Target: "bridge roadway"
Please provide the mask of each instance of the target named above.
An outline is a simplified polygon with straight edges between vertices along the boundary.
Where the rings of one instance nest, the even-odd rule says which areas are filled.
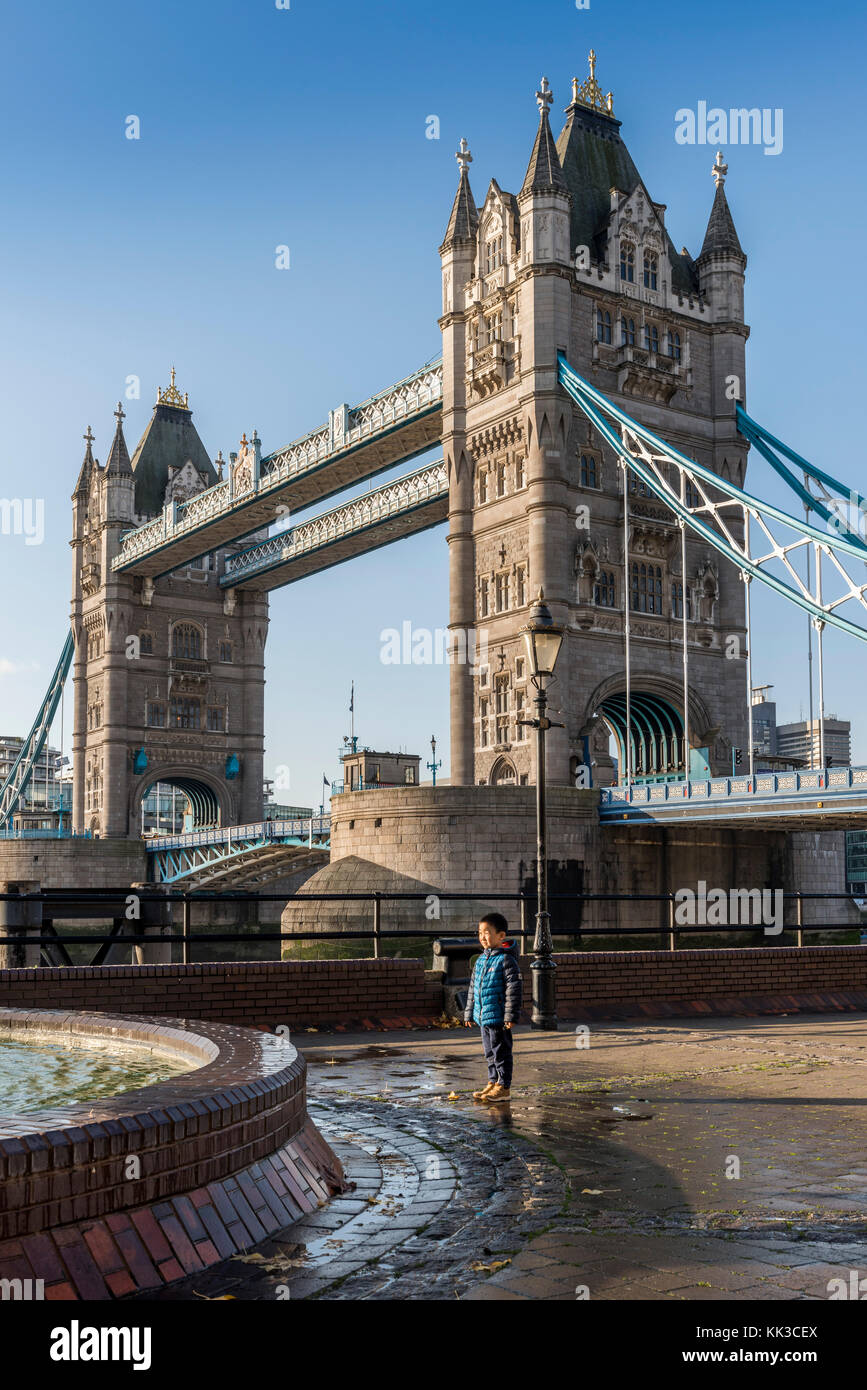
[[[753,777],[717,778],[701,781],[676,781],[604,788],[600,794],[600,820],[602,824],[634,825],[688,823],[732,828],[739,825],[794,831],[822,831],[867,828],[867,767],[853,767],[779,773],[757,772]]]
[[[442,459],[435,463],[285,531],[227,559],[220,587],[244,589],[273,589],[420,532],[448,520],[448,476]]]
[[[332,411],[327,424],[258,462],[251,479],[242,485],[231,470],[229,478],[181,503],[169,503],[159,517],[123,536],[120,552],[111,565],[113,571],[155,578],[275,523],[291,512],[305,509],[439,445],[441,434],[442,410],[442,363],[435,359],[407,378],[352,409],[345,404]]]
[[[194,890],[198,888],[253,889],[308,868],[320,868],[330,859],[330,816],[309,819],[271,820],[236,826],[216,827],[175,835],[146,837],[150,881]]]

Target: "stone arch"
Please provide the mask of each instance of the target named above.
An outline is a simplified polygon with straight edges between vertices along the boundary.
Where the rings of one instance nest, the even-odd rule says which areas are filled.
[[[509,786],[518,784],[517,770],[511,759],[505,756],[500,756],[493,764],[490,775],[490,785]]]
[[[683,688],[676,682],[642,671],[632,672],[630,723],[632,735],[634,781],[675,780],[685,775],[685,751],[683,745]],[[586,706],[586,728],[600,718],[615,736],[620,760],[619,774],[622,779],[626,764],[625,753],[625,680],[622,673],[607,678],[596,687]],[[695,747],[697,737],[706,739],[712,727],[711,716],[703,697],[691,688],[689,694],[690,744]]]
[[[187,797],[194,829],[203,829],[215,824],[236,824],[237,814],[232,793],[225,783],[211,773],[197,767],[173,764],[150,767],[140,776],[133,780],[130,791],[129,812],[130,834],[138,834],[141,824],[141,806],[146,795],[156,783],[175,787]]]

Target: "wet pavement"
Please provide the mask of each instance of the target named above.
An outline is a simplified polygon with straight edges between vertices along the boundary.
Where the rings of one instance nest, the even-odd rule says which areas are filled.
[[[267,1242],[163,1294],[162,1298],[565,1300],[828,1300],[830,1280],[867,1277],[867,1165],[865,1112],[867,1014],[755,1019],[618,1023],[544,1035],[517,1027],[512,1103],[486,1106],[472,1100],[471,1092],[486,1080],[477,1029],[353,1036],[306,1033],[293,1038],[307,1056],[309,1111],[342,1160],[355,1188]]]

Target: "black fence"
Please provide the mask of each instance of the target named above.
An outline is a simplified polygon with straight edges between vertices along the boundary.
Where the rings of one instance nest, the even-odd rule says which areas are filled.
[[[521,941],[522,953],[532,949],[535,928],[536,896],[506,892],[425,894],[375,892],[287,895],[245,891],[171,890],[149,885],[110,889],[55,889],[26,893],[0,893],[0,950],[38,946],[47,965],[73,965],[66,948],[81,945],[98,947],[90,964],[103,964],[112,947],[139,947],[178,942],[183,964],[190,964],[193,946],[279,942],[281,950],[288,943],[365,941],[372,944],[372,956],[379,958],[383,944],[393,940],[465,938],[475,920],[462,927],[445,928],[438,921],[426,928],[382,928],[382,908],[390,902],[457,902],[518,905],[518,924],[509,934]],[[806,934],[832,931],[859,932],[859,924],[848,921],[803,922],[805,902],[853,902],[850,894],[782,892],[783,904],[793,904],[794,922],[781,926],[760,920],[744,924],[678,923],[676,894],[550,894],[550,906],[573,904],[578,925],[569,931],[558,925],[552,929],[555,940],[578,945],[599,937],[657,937],[665,949],[675,951],[680,937],[763,933],[766,944],[793,936],[796,946],[804,946]],[[210,931],[192,929],[192,906],[206,904],[288,902],[302,905],[326,902],[370,904],[370,926],[359,929],[292,930]],[[583,905],[591,903],[665,904],[666,924],[647,926],[583,926]],[[79,934],[54,929],[53,918],[66,920],[77,917],[113,919],[110,931]],[[181,923],[176,922],[176,908],[180,909]]]

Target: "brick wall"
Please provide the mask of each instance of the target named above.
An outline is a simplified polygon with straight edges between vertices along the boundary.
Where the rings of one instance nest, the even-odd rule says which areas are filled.
[[[438,1014],[442,1007],[441,987],[427,985],[421,960],[382,959],[378,960],[309,961],[147,966],[115,966],[0,970],[0,1007],[88,1010],[191,1018],[250,1026],[275,1026],[394,1016],[427,1016]]]
[[[0,971],[0,1007],[81,1009],[194,1018],[250,1026],[289,1026],[386,1018],[430,1018],[442,1012],[442,986],[426,978],[422,961],[411,959],[356,960],[154,966],[114,966]],[[716,1001],[718,1013],[726,1001],[757,1000],[754,1012],[763,1012],[762,1000],[789,1000],[793,1011],[800,1007],[834,1008],[833,994],[867,992],[867,946],[791,948],[777,947],[704,950],[564,953],[557,956],[558,1013],[564,1018],[579,1017],[586,1011],[629,1011],[647,1014],[671,1012],[671,1001]],[[530,957],[522,958],[526,1002],[530,999]]]

